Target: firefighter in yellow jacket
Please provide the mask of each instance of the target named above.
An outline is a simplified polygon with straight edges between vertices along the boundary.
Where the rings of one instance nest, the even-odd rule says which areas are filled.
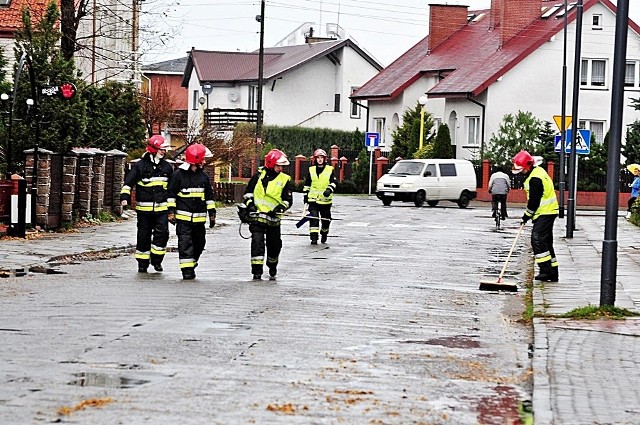
[[[309,232],[312,245],[317,245],[319,236],[322,244],[327,242],[331,220],[331,212],[333,193],[335,190],[337,182],[333,167],[327,164],[328,157],[325,151],[321,149],[316,149],[312,158],[312,164],[306,177],[303,189],[304,195],[304,203],[309,205],[309,215],[313,217],[309,221]]]
[[[556,196],[553,181],[544,169],[536,164],[535,158],[526,151],[521,151],[513,158],[513,173],[523,173],[526,177],[524,187],[527,197],[527,207],[522,217],[522,224],[525,224],[528,220],[532,220],[533,226],[531,237],[531,243],[535,258],[535,261],[539,268],[540,273],[535,276],[535,280],[550,282],[557,282],[559,278],[558,265],[553,245],[553,226],[559,211],[559,206]]]
[[[281,230],[281,215],[292,206],[293,201],[291,177],[283,172],[283,167],[290,164],[284,152],[273,148],[265,157],[265,165],[254,174],[248,184],[244,194],[243,201],[252,219],[249,228],[251,235],[251,268],[254,280],[260,280],[263,273],[266,241],[266,264],[269,269],[269,280],[275,280],[277,273],[277,268],[282,247]]]

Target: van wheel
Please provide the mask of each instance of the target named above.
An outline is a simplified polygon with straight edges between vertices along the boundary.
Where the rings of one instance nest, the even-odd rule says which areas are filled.
[[[439,201],[435,200],[430,200],[432,201],[427,201],[427,203],[430,207],[434,207],[438,205]]]
[[[414,203],[416,207],[421,207],[424,205],[425,199],[425,193],[422,191],[418,191],[415,196]]]
[[[383,205],[386,206],[390,206],[392,202],[392,200],[387,198],[383,198],[382,201]]]
[[[463,192],[457,202],[459,208],[467,208],[469,204],[470,200],[468,193],[464,192]]]

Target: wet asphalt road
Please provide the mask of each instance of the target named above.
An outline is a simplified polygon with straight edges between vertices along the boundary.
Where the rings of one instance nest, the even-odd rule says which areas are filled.
[[[293,217],[283,223],[283,249],[277,282],[251,281],[249,241],[240,238],[233,208],[219,210],[218,227],[208,231],[208,240],[195,281],[183,282],[177,265],[177,252],[168,253],[163,274],[138,275],[131,255],[61,266],[67,274],[9,278],[0,282],[1,321],[0,370],[0,424],[64,422],[90,424],[138,423],[227,424],[518,424],[518,403],[531,399],[530,326],[519,323],[524,291],[500,294],[478,290],[480,279],[496,279],[516,233],[518,220],[507,220],[504,231],[495,232],[487,204],[475,204],[464,210],[447,201],[434,208],[400,204],[384,207],[375,197],[338,197],[334,205],[334,221],[328,245],[310,246],[306,226],[297,230]],[[531,266],[526,232],[507,270],[506,279],[523,282]],[[90,400],[104,402],[102,407],[79,408]],[[65,407],[78,409],[65,416],[57,412]],[[118,239],[134,242],[134,234],[123,234]],[[301,211],[301,196],[297,197],[293,210]]]

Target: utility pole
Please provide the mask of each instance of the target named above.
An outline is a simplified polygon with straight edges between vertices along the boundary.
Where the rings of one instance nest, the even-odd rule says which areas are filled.
[[[581,40],[583,13],[583,0],[578,0],[576,14],[577,12],[576,23],[576,42],[574,64],[572,114],[572,129],[571,146],[569,162],[569,193],[567,210],[566,233],[566,238],[573,238],[573,232],[575,229],[576,203],[576,195],[577,179],[576,172],[577,166],[576,141],[578,133],[579,122],[578,115],[578,108],[581,77]]]
[[[628,25],[629,0],[618,0],[617,5],[614,55],[612,93],[610,138],[608,152],[606,206],[605,229],[603,244],[601,270],[600,306],[614,305],[616,292],[617,260],[617,228],[619,193],[619,169],[623,119],[624,93]]]
[[[258,167],[260,159],[260,153],[262,142],[262,128],[263,120],[262,105],[264,62],[264,30],[265,8],[265,0],[261,0],[261,14],[255,18],[260,22],[260,36],[259,55],[258,78],[257,109],[256,132],[256,168]]]
[[[564,0],[564,29],[562,79],[561,121],[561,148],[559,154],[559,218],[564,218],[565,200],[565,179],[566,157],[565,153],[566,141],[566,97],[567,75],[567,26],[568,22],[567,15],[568,15],[567,8],[567,0]]]

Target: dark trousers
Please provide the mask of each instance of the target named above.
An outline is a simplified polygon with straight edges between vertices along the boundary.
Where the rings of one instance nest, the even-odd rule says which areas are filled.
[[[206,234],[205,223],[195,223],[179,220],[176,222],[176,234],[178,238],[178,246],[180,267],[183,272],[192,272],[197,267],[197,263],[204,249],[206,242]]]
[[[252,274],[262,274],[263,270],[265,251],[265,245],[267,257],[266,264],[269,269],[277,268],[279,256],[282,248],[281,231],[280,225],[275,226],[271,226],[260,223],[251,223],[249,227],[251,234],[251,266]]]
[[[492,216],[495,216],[496,211],[497,213],[498,202],[500,202],[500,210],[501,218],[504,219],[508,217],[507,212],[507,194],[492,194]]]
[[[317,218],[311,218],[309,221],[309,231],[311,240],[318,240],[318,234],[325,236],[328,235],[329,231],[331,216],[331,204],[318,204],[312,201],[309,205],[309,215]],[[325,219],[319,221],[318,217]]]
[[[536,263],[538,264],[541,273],[558,274],[558,265],[553,246],[553,228],[556,215],[541,215],[533,221],[533,227],[531,235],[531,243]]]
[[[136,252],[135,256],[138,262],[140,267],[147,267],[151,264],[161,264],[166,252],[166,248],[169,237],[167,213],[137,213],[137,235]]]
[[[635,202],[637,198],[638,197],[630,197],[628,201],[628,207],[627,211],[630,212],[632,211],[632,207]]]

